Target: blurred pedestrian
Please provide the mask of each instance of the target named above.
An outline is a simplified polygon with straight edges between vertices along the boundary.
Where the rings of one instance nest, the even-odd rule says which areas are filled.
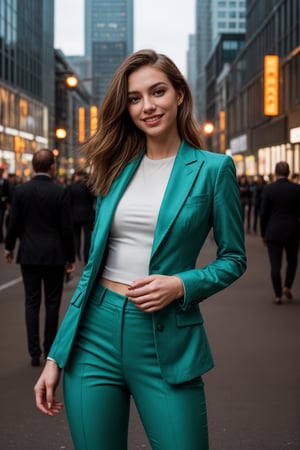
[[[11,215],[5,243],[5,258],[8,263],[12,262],[15,245],[18,237],[20,241],[17,257],[17,263],[20,263],[25,292],[25,312],[28,347],[32,366],[39,366],[42,352],[40,343],[39,318],[43,286],[45,301],[45,320],[43,346],[44,357],[47,356],[57,330],[66,263],[69,271],[73,271],[75,258],[74,241],[72,229],[70,201],[68,194],[65,189],[54,182],[55,168],[53,153],[47,149],[41,149],[34,154],[32,162],[33,168],[36,174],[33,179],[18,186],[15,191],[11,211]]]
[[[235,166],[230,156],[203,151],[197,123],[193,120],[191,92],[182,74],[169,58],[150,50],[142,50],[127,57],[116,72],[100,113],[99,128],[86,145],[86,159],[93,187],[98,194],[97,214],[89,259],[64,320],[54,342],[45,367],[35,387],[36,403],[39,409],[47,415],[58,413],[63,405],[54,397],[60,374],[60,368],[64,367],[64,392],[66,408],[75,448],[79,450],[127,450],[128,421],[131,395],[135,401],[152,448],[163,450],[208,450],[206,406],[202,374],[212,368],[213,363],[198,303],[223,289],[242,275],[246,266],[244,236]],[[215,260],[205,267],[196,268],[197,257],[212,227],[218,247]]]
[[[71,209],[75,241],[76,255],[79,261],[84,259],[85,264],[87,261],[90,248],[91,236],[93,228],[95,216],[95,196],[87,184],[87,177],[86,172],[82,169],[77,169],[74,174],[73,181],[66,188],[70,196],[71,204]],[[82,257],[82,237],[83,239],[83,258]]]
[[[240,191],[240,201],[242,212],[242,216],[243,222],[244,224],[247,217],[247,229],[248,233],[250,231],[249,227],[250,227],[248,211],[251,193],[250,192],[250,184],[248,180],[248,178],[246,174],[242,174],[238,179]]]
[[[8,204],[9,196],[9,184],[6,178],[4,178],[4,170],[1,166],[0,169],[0,243],[2,243],[4,239],[3,227],[5,215]]]
[[[257,178],[255,179],[253,187],[252,186],[253,191],[252,195],[253,215],[253,232],[256,234],[258,230],[259,225],[260,211],[261,206],[262,194],[264,187],[266,184],[263,175],[257,175]]]
[[[275,296],[274,304],[282,304],[282,293],[289,299],[293,299],[291,290],[296,273],[298,260],[298,255],[300,232],[300,186],[288,180],[289,174],[289,164],[283,161],[277,163],[275,167],[275,181],[267,185],[263,189],[260,220],[261,222],[261,234],[264,242],[267,247],[271,269],[271,278]],[[281,272],[284,252],[285,252],[287,262],[284,279],[284,283],[282,284]]]
[[[9,173],[7,178],[8,184],[9,182],[8,199],[7,208],[6,212],[5,223],[6,233],[8,228],[10,217],[11,207],[14,195],[15,190],[18,183],[17,175],[14,173]]]
[[[66,187],[68,184],[68,177],[65,175],[57,175],[56,178],[56,182],[64,187]]]
[[[297,184],[300,184],[300,174],[298,173],[293,173],[291,176],[291,181]]]

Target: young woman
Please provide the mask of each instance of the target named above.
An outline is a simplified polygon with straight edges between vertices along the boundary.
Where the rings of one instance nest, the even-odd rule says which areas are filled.
[[[192,102],[190,90],[183,76],[169,58],[150,50],[143,50],[130,55],[117,70],[102,106],[98,130],[85,146],[91,184],[98,195],[96,218],[89,259],[49,354],[49,358],[35,387],[37,407],[44,413],[51,416],[61,411],[62,403],[55,399],[55,390],[59,381],[61,369],[64,368],[64,400],[75,448],[79,450],[127,450],[127,439],[130,399],[134,399],[152,448],[162,450],[208,450],[208,438],[206,409],[202,375],[214,366],[198,303],[232,283],[246,270],[246,259],[238,187],[234,163],[230,157],[201,150],[202,146],[197,125],[192,117]],[[196,268],[197,257],[212,227],[218,248],[215,260],[205,267]]]

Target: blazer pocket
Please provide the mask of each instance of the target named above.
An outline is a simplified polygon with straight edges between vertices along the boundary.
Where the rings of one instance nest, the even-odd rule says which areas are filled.
[[[199,205],[203,203],[207,203],[209,198],[209,195],[207,194],[203,194],[201,195],[191,196],[186,199],[185,205],[188,206]]]
[[[204,321],[202,316],[199,310],[192,312],[187,312],[181,313],[176,315],[176,322],[178,327],[192,326],[195,325],[202,325]]]

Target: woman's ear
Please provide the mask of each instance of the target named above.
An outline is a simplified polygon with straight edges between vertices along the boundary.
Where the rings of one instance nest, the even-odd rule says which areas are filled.
[[[182,103],[184,99],[184,93],[183,91],[179,91],[177,95],[177,104],[179,107]]]

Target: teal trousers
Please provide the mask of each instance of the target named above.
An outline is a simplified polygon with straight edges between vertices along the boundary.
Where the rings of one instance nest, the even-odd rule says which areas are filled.
[[[138,310],[127,298],[104,287],[99,285],[90,297],[81,321],[69,362],[64,372],[64,395],[66,410],[75,450],[127,450],[129,414],[131,397],[134,401],[152,449],[159,450],[208,450],[208,439],[206,406],[203,382],[201,377],[186,383],[171,386],[162,379],[155,349],[151,315]],[[176,346],[176,335],[170,344]]]

